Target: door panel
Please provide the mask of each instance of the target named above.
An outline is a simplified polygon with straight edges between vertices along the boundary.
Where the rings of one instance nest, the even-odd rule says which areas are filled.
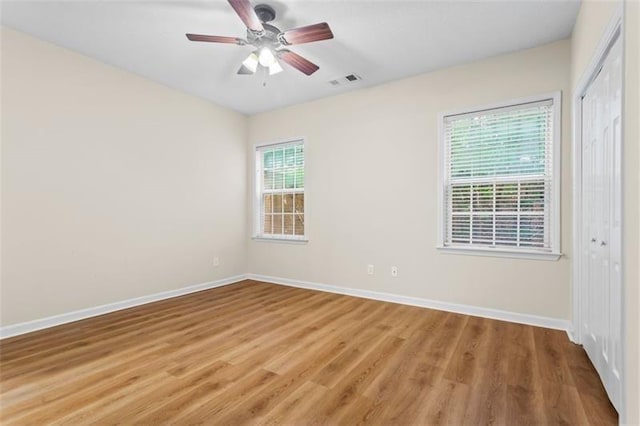
[[[609,314],[610,312],[608,337],[609,345],[609,364],[608,372],[610,376],[607,380],[608,391],[613,401],[619,401],[621,397],[622,335],[622,267],[621,263],[622,255],[622,185],[621,176],[622,158],[621,154],[622,118],[622,50],[621,43],[617,41],[610,54],[610,77],[609,86],[611,134],[611,152],[610,201],[609,257],[611,266],[609,272]]]
[[[622,356],[621,336],[622,295],[621,290],[621,162],[621,88],[622,76],[620,43],[618,39],[612,47],[599,73],[588,89],[582,101],[582,133],[583,137],[582,156],[582,189],[583,211],[580,217],[582,221],[581,260],[582,270],[579,278],[581,287],[581,336],[584,347],[600,376],[614,406],[620,409]]]

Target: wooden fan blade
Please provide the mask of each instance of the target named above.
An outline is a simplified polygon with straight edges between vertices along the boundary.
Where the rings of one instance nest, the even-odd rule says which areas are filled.
[[[291,66],[297,69],[307,75],[311,75],[319,69],[319,67],[301,56],[295,53],[288,50],[282,50],[278,52],[278,57]]]
[[[254,31],[264,31],[264,27],[263,27],[259,18],[255,12],[249,0],[228,0],[229,3],[235,11],[246,26],[248,28]]]
[[[334,38],[332,31],[327,23],[320,23],[318,24],[310,25],[286,31],[282,33],[280,39],[284,39],[285,44],[291,45],[296,44],[300,44],[323,40]]]
[[[240,44],[239,39],[234,37],[220,36],[207,35],[191,34],[186,34],[187,38],[192,41],[207,42],[223,43],[234,44]]]

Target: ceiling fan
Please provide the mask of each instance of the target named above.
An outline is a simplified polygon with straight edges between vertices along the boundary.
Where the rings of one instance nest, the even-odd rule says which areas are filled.
[[[283,31],[268,23],[275,19],[276,14],[273,8],[265,4],[260,4],[253,8],[249,0],[228,0],[231,6],[239,16],[247,28],[247,35],[246,39],[235,37],[192,34],[186,34],[187,38],[192,41],[222,43],[253,46],[256,48],[243,62],[237,74],[254,74],[260,66],[271,75],[281,72],[282,68],[279,63],[279,59],[307,75],[311,75],[319,69],[317,65],[286,48],[289,46],[334,38],[333,34],[327,23],[321,23]]]

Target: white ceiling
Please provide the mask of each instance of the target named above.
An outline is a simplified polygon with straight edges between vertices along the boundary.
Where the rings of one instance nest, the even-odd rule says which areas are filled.
[[[512,51],[528,48],[568,37],[571,33],[579,7],[577,0],[499,1],[298,0],[253,0],[255,5],[263,1],[278,11],[274,24],[282,30],[327,21],[335,34],[335,39],[290,47],[321,67],[310,78],[283,63],[285,71],[268,79],[266,88],[258,76],[237,76],[236,72],[241,62],[251,52],[251,46],[243,46],[189,42],[185,36],[186,32],[245,37],[245,28],[226,0],[204,1],[2,1],[2,24],[143,76],[149,79],[206,99],[246,114],[251,114],[307,101]],[[364,80],[344,86],[332,86],[327,82],[352,73],[360,75]]]

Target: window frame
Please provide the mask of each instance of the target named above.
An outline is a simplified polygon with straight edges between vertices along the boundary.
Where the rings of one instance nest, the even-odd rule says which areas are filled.
[[[459,108],[438,114],[438,180],[437,243],[436,248],[443,253],[484,256],[541,260],[557,260],[562,256],[561,249],[561,166],[562,161],[561,152],[562,112],[561,91],[548,93],[513,99],[479,106]],[[551,250],[546,250],[466,245],[454,246],[445,246],[445,236],[448,231],[445,222],[447,215],[445,211],[446,203],[444,198],[445,190],[445,185],[447,181],[445,159],[446,155],[445,124],[446,118],[452,116],[477,113],[487,110],[513,107],[519,105],[552,100],[553,108],[552,171],[552,213],[550,220],[552,225],[551,242]]]
[[[268,242],[294,244],[306,244],[308,241],[308,226],[306,221],[308,209],[308,205],[306,193],[307,181],[306,177],[307,171],[307,146],[305,137],[297,137],[288,139],[254,144],[253,149],[252,165],[254,169],[253,182],[253,190],[252,233],[252,240],[262,242]],[[304,228],[304,235],[296,236],[285,236],[285,234],[261,234],[261,218],[263,214],[262,209],[262,171],[261,150],[270,147],[293,145],[297,145],[302,143],[304,155],[304,163],[303,167],[305,176],[304,187],[302,193],[305,194],[304,205],[304,215],[305,219]]]

